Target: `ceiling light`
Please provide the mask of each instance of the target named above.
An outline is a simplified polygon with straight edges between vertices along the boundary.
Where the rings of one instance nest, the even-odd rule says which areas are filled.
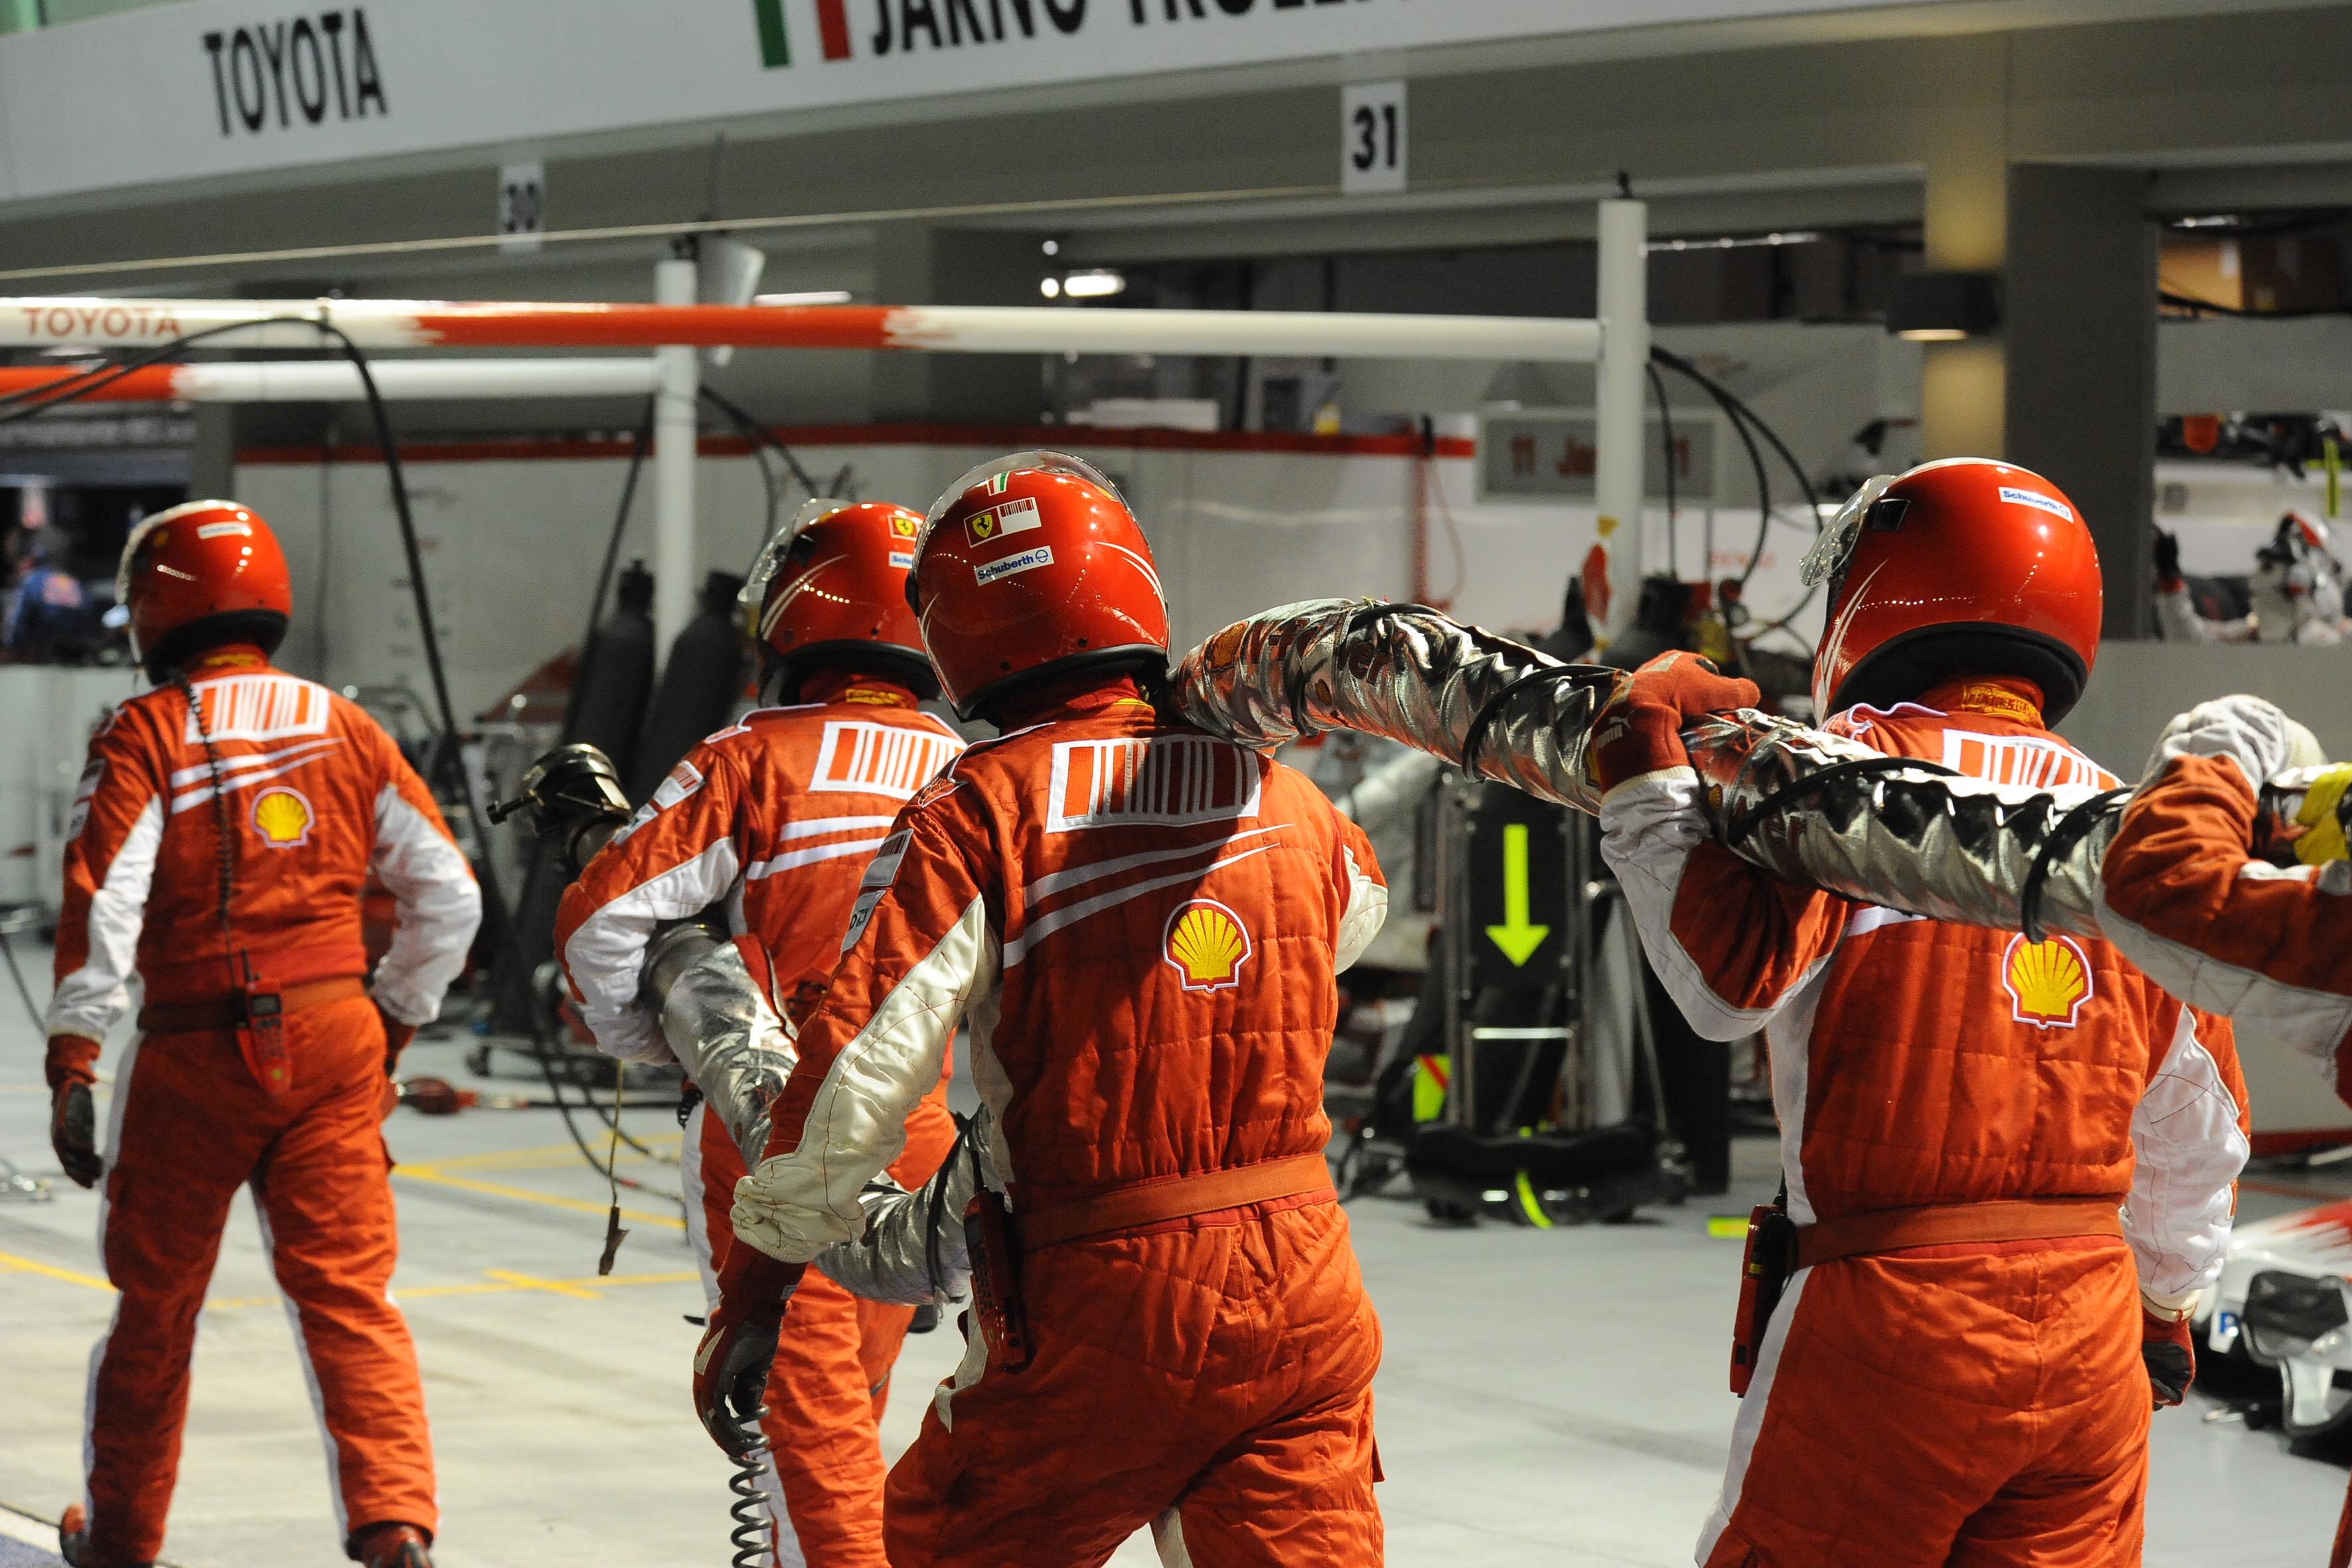
[[[1896,279],[1888,309],[1886,331],[1913,342],[1949,342],[1990,333],[2000,325],[2000,307],[1995,276],[1989,273],[1956,272],[1923,272]]]
[[[751,304],[763,307],[820,306],[846,304],[852,301],[852,293],[845,289],[761,294],[753,297]]]
[[[1063,291],[1072,299],[1096,299],[1111,297],[1123,293],[1128,284],[1122,273],[1105,269],[1071,273],[1063,283]]]
[[[1050,275],[1042,279],[1039,287],[1042,296],[1048,300],[1059,299],[1064,289],[1060,279]]]
[[[1047,237],[1043,243],[1042,248],[1045,255],[1050,258],[1059,255],[1060,247],[1058,240]]]

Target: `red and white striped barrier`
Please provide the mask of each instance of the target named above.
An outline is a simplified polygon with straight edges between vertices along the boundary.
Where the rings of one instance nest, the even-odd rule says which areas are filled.
[[[1076,353],[1595,362],[1601,356],[1604,332],[1599,321],[1488,316],[1016,307],[748,306],[537,302],[457,302],[363,300],[173,300],[56,298],[0,300],[0,347],[159,348],[202,330],[242,326],[218,341],[224,349],[319,350],[332,343],[310,323],[330,323],[366,350],[698,348],[879,350],[980,353]]]

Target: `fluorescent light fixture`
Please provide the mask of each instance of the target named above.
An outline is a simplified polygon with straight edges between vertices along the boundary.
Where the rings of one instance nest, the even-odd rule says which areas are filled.
[[[753,305],[767,307],[812,306],[841,305],[852,302],[852,292],[845,289],[825,289],[793,292],[767,293],[754,296],[751,300]]]
[[[1091,299],[1107,298],[1121,294],[1128,285],[1123,274],[1112,270],[1097,269],[1072,273],[1062,282],[1062,291],[1071,299]]]
[[[1704,238],[1680,238],[1653,241],[1644,246],[1645,254],[1775,247],[1814,243],[1824,237],[1817,231],[1778,231],[1763,235],[1741,237],[1725,236]]]

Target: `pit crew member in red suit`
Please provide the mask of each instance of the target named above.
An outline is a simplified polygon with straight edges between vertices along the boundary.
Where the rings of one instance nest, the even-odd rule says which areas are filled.
[[[1755,703],[1756,690],[1681,654],[1654,663],[1595,733],[1606,855],[1626,889],[1646,951],[1695,1026],[1714,1038],[1767,1034],[1797,1267],[1754,1358],[1724,1489],[1697,1552],[1710,1568],[1821,1563],[2118,1565],[2139,1562],[2150,1404],[2178,1404],[2193,1372],[2186,1319],[2221,1262],[2247,1142],[2245,1098],[2229,1025],[2176,1003],[2104,942],[2024,937],[1916,919],[1778,882],[1710,842],[1676,731],[1688,715]],[[1974,776],[2089,794],[2114,782],[2047,729],[2079,697],[2096,651],[2102,589],[2090,534],[2070,501],[2039,475],[1993,462],[1958,458],[1873,482],[1848,505],[1806,565],[1832,598],[1814,684],[1829,731]]]
[[[904,590],[922,517],[895,505],[815,500],[777,534],[744,592],[761,656],[762,707],[694,747],[632,823],[593,858],[562,902],[556,942],[583,1013],[604,1050],[625,1060],[669,1059],[656,1020],[635,1001],[647,946],[658,925],[719,906],[780,1016],[793,991],[831,973],[865,868],[901,806],[964,749],[955,731],[917,706],[937,689]],[[807,1281],[767,1387],[763,1480],[783,1563],[823,1568],[881,1568],[884,1466],[876,1428],[913,1308],[856,1300],[821,1275]],[[745,1163],[726,1126],[704,1103],[689,1121],[681,1162],[690,1234],[711,1304],[730,1237],[728,1216]],[[955,1137],[938,1076],[908,1108],[892,1174],[911,1188],[929,1179]]]
[[[432,1456],[415,1352],[404,1319],[386,1293],[396,1258],[395,1216],[381,1128],[392,1064],[461,970],[480,917],[479,891],[427,790],[383,731],[354,703],[268,665],[292,610],[285,558],[264,520],[233,502],[199,500],[146,519],[127,542],[118,584],[136,653],[155,688],[122,704],[93,741],[70,822],[47,1055],[58,1151],[68,1174],[86,1187],[103,1179],[100,1242],[108,1277],[121,1292],[111,1326],[92,1354],[85,1499],[64,1520],[64,1555],[82,1566],[150,1563],[161,1551],[184,1419],[192,1340],[232,1196],[250,1184],[328,1445],[340,1532],[351,1555],[371,1565],[425,1568],[436,1518]],[[138,1037],[119,1066],[101,1163],[89,1090],[101,1041],[127,1010],[133,973],[144,984]],[[372,869],[397,900],[398,931],[368,985],[360,895]]]
[[[974,1135],[987,1184],[966,1224],[980,1243],[966,1354],[890,1478],[885,1529],[893,1565],[1099,1563],[1147,1523],[1171,1562],[1373,1565],[1382,1558],[1370,1392],[1380,1337],[1326,1169],[1321,1082],[1342,971],[1378,931],[1387,899],[1367,841],[1302,775],[1162,716],[1143,693],[1165,675],[1167,611],[1149,544],[1110,481],[1074,458],[1030,452],[975,469],[933,508],[914,575],[924,640],[959,710],[1001,728],[907,807],[868,873],[840,969],[810,1017],[765,1160],[737,1191],[735,1270],[697,1360],[697,1397],[716,1436],[734,1443],[790,1284],[821,1248],[860,1232],[859,1188],[898,1152],[904,1112],[936,1080],[953,1030],[966,1021],[983,1107]]]

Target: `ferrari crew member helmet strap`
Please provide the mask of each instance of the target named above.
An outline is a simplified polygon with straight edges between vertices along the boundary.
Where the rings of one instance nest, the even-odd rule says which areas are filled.
[[[814,666],[856,670],[905,683],[925,698],[936,694],[937,681],[908,602],[907,584],[924,519],[908,509],[885,503],[815,498],[765,544],[739,597],[746,632],[761,647],[763,700],[782,700]]]
[[[925,647],[960,717],[986,716],[1010,695],[1081,672],[1164,674],[1170,638],[1165,594],[1148,542],[1131,510],[1109,478],[1082,459],[1058,452],[1027,451],[981,465],[957,480],[930,510],[908,588]]]
[[[155,514],[136,525],[126,542],[116,576],[117,603],[127,611],[132,651],[151,679],[160,680],[194,653],[226,642],[246,642],[273,653],[286,634],[292,608],[289,574],[278,541],[262,517],[236,502],[214,500],[187,502]]]
[[[1818,718],[1862,703],[1885,708],[1961,675],[2015,676],[2032,681],[2042,692],[2044,722],[2054,723],[2078,701],[2095,659],[2104,606],[2096,549],[2078,510],[2053,484],[2029,470],[1987,459],[1955,458],[1872,479],[1841,510],[1802,563],[1803,582],[1829,587],[1827,623],[1814,666],[1812,696]]]

